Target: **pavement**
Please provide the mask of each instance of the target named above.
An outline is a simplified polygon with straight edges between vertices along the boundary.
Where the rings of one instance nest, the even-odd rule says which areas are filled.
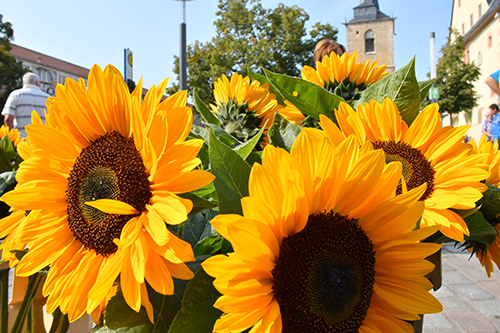
[[[495,265],[495,270],[489,278],[476,256],[470,257],[469,253],[455,248],[453,244],[445,244],[442,249],[442,287],[437,291],[433,293],[443,305],[443,312],[424,316],[423,327],[423,333],[457,333],[461,332],[474,333],[485,332],[483,333],[500,332],[500,272]]]

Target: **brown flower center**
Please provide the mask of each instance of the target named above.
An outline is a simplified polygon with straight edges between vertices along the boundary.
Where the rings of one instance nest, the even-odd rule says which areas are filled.
[[[374,149],[382,149],[385,153],[386,163],[397,161],[401,162],[403,167],[403,175],[408,190],[415,188],[427,182],[427,188],[425,192],[419,200],[423,201],[431,196],[433,191],[435,169],[432,168],[430,163],[420,151],[403,142],[396,142],[392,141],[380,142],[381,141],[373,143]],[[402,186],[400,183],[397,188],[397,195],[402,194]]]
[[[375,279],[375,260],[372,243],[356,222],[343,216],[330,212],[310,216],[306,226],[301,232],[284,239],[280,248],[280,255],[276,265],[272,272],[274,280],[274,293],[279,305],[282,318],[283,332],[291,333],[318,332],[358,332],[369,308]]]
[[[67,211],[69,225],[76,239],[80,241],[87,249],[91,249],[104,256],[109,256],[117,250],[117,246],[113,242],[113,238],[119,238],[124,225],[135,215],[126,215],[108,214],[85,204],[85,202],[103,199],[113,199],[128,203],[139,211],[144,211],[146,205],[152,197],[147,171],[141,156],[135,146],[133,138],[127,138],[116,132],[105,135],[92,142],[88,147],[84,148],[76,160],[73,168],[70,173],[67,193],[68,201]]]

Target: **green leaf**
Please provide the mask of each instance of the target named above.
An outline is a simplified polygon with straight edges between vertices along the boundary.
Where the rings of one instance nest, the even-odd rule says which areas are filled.
[[[221,295],[215,288],[213,284],[214,279],[207,274],[201,267],[193,278],[189,283],[182,301],[182,308],[176,316],[170,328],[169,333],[186,333],[190,332],[203,333],[211,333],[215,322],[223,313],[212,306]]]
[[[266,126],[267,122],[266,122],[258,133],[252,137],[252,139],[234,148],[234,149],[245,161],[250,154],[254,149],[256,145],[260,142],[260,139]]]
[[[189,214],[189,216],[192,216],[202,211],[216,207],[217,207],[217,204],[207,200],[201,198],[193,193],[182,193],[184,194],[179,194],[180,197],[191,200],[193,204],[193,208]]]
[[[486,220],[491,220],[496,218],[500,213],[500,189],[495,186],[491,185],[487,185],[488,189],[483,193],[483,197],[479,200],[477,204],[481,206],[480,210]]]
[[[184,240],[191,244],[192,247],[196,246],[196,244],[207,237],[212,236],[214,230],[209,221],[219,214],[217,212],[210,210],[204,211],[189,217],[185,224],[182,237]]]
[[[466,210],[450,209],[454,212],[457,213],[460,217],[465,218],[480,210],[481,207],[479,206],[474,208]]]
[[[282,96],[281,95],[270,83],[267,77],[265,76],[249,70],[248,73],[249,73],[249,77],[253,80],[259,81],[262,85],[268,84],[269,86],[269,91],[275,95],[277,100],[279,104],[284,105],[284,101]]]
[[[142,306],[138,314],[127,305],[120,289],[117,293],[109,302],[106,308],[104,324],[95,327],[92,333],[166,333],[173,320],[177,313],[181,308],[181,301],[189,281],[176,279],[174,277],[174,295],[163,295],[156,292],[147,284],[149,298],[153,306],[155,322],[154,324],[149,321],[145,308]],[[187,263],[187,265],[195,274],[199,269],[201,263],[208,257],[199,257],[196,262]]]
[[[15,174],[16,176],[16,171],[8,171],[0,173],[0,195],[2,195],[7,192],[11,190],[15,187],[16,183]]]
[[[207,128],[195,125],[193,125],[191,129],[190,135],[196,138],[202,139],[206,142],[208,142],[208,132]]]
[[[226,132],[221,128],[215,125],[209,124],[206,125],[213,131],[215,135],[220,141],[224,143],[230,147],[234,147],[239,145],[242,143],[241,142]],[[207,143],[210,140],[206,140]]]
[[[217,253],[222,249],[223,245],[224,238],[222,236],[218,235],[213,235],[215,236],[210,236],[205,238],[199,242],[194,246],[193,251],[195,256],[206,255],[212,255]]]
[[[301,127],[297,125],[290,122],[282,116],[276,112],[273,123],[270,128],[268,132],[269,139],[271,144],[275,146],[283,148],[290,152],[293,144],[296,138],[301,131]]]
[[[9,171],[13,169],[13,165],[12,162],[16,154],[16,153],[13,146],[11,141],[7,134],[4,137],[0,139],[0,172],[2,172]]]
[[[238,154],[218,139],[212,130],[210,130],[209,145],[209,153],[212,173],[216,176],[214,184],[218,198],[220,213],[229,214],[242,214],[241,202],[241,198],[249,195],[248,188],[248,182],[251,168]]]
[[[24,256],[25,255],[27,254],[28,250],[10,250],[10,252],[15,254],[16,259],[20,261]]]
[[[495,241],[497,234],[496,229],[486,221],[481,212],[477,212],[470,215],[464,219],[469,229],[470,236],[465,236],[465,239],[468,240],[490,245]]]
[[[215,188],[212,182],[204,187],[197,190],[195,190],[191,192],[199,197],[212,202],[217,202],[217,199],[215,193]]]
[[[421,102],[426,98],[428,94],[430,89],[436,80],[437,79],[432,79],[424,81],[420,81],[418,82],[420,93],[420,102]]]
[[[300,111],[317,119],[319,119],[319,115],[322,114],[327,116],[335,122],[336,122],[333,110],[339,107],[338,106],[343,99],[333,94],[316,84],[301,79],[280,74],[273,73],[264,69],[265,73],[271,84],[275,89],[281,93],[283,97],[297,107]],[[297,91],[297,96],[292,95]]]
[[[203,118],[207,123],[217,125],[215,126],[220,126],[220,123],[216,116],[215,116],[197,95],[196,88],[193,92],[193,96],[194,104],[196,108],[200,113]]]
[[[250,153],[250,155],[244,160],[246,161],[248,165],[253,166],[254,163],[257,163],[262,164],[262,152],[264,151],[254,151]]]
[[[410,125],[418,114],[420,105],[420,87],[415,75],[415,57],[410,62],[410,63],[396,71],[386,76],[379,81],[370,86],[361,93],[361,98],[354,103],[355,110],[361,104],[369,103],[373,99],[381,103],[387,98],[391,98],[398,107],[401,116],[406,123]]]
[[[189,281],[176,279],[174,277],[174,295],[163,295],[158,293],[148,286],[148,293],[153,306],[155,322],[154,330],[151,332],[167,332],[175,317],[182,306],[181,301],[184,296]],[[193,273],[196,273],[199,269],[201,264],[208,256],[196,257],[196,262],[192,262],[186,263]]]
[[[121,290],[120,289],[113,298],[112,297],[106,307],[104,319],[104,324],[96,326],[92,331],[94,333],[110,333],[114,332],[118,333],[150,333],[154,331],[154,324],[149,321],[145,308],[143,306],[138,313],[131,309],[127,304],[123,297]],[[157,332],[166,332],[165,330]]]

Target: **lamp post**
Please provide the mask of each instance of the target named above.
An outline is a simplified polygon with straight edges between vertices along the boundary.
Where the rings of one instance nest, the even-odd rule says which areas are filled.
[[[193,1],[191,0],[174,0],[180,2],[180,47],[179,64],[180,90],[187,90],[187,60],[186,49],[187,45],[186,40],[186,28],[185,5],[186,1]]]

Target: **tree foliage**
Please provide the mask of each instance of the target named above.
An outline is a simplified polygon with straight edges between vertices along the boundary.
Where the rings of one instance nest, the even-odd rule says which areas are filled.
[[[216,36],[204,44],[198,41],[188,46],[187,55],[188,76],[187,81],[190,92],[194,87],[202,100],[206,102],[211,101],[212,97],[213,82],[224,74],[228,76],[235,72],[244,75],[248,75],[248,70],[257,71],[262,68],[278,73],[294,76],[298,76],[302,66],[307,65],[314,66],[313,51],[316,43],[323,38],[336,39],[337,30],[329,24],[316,23],[307,37],[305,25],[310,16],[301,8],[279,4],[277,8],[271,9],[264,9],[259,0],[219,0],[217,19],[214,23],[216,27]],[[178,74],[179,70],[178,58],[176,56],[174,72]],[[170,94],[178,90],[178,85],[168,89]]]
[[[0,108],[3,108],[8,96],[12,91],[21,87],[22,85],[22,77],[26,71],[22,66],[22,62],[17,60],[9,51],[11,50],[11,46],[10,42],[14,39],[14,33],[11,22],[2,22],[3,17],[0,13]]]
[[[437,71],[437,79],[436,83],[439,90],[439,99],[440,111],[449,113],[451,118],[463,111],[470,116],[474,107],[478,106],[477,99],[477,93],[474,88],[474,82],[477,81],[480,75],[480,68],[473,62],[467,64],[464,60],[465,43],[462,35],[455,30],[450,28],[450,34],[447,42],[441,49],[442,57],[438,60]]]

